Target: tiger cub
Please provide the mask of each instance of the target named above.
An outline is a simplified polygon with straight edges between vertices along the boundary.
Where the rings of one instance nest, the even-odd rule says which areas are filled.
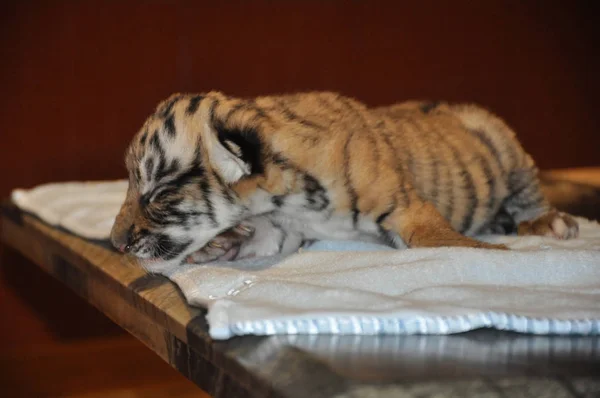
[[[334,93],[316,92],[245,99],[228,97],[218,91],[201,95],[177,94],[162,102],[134,138],[126,152],[129,186],[126,199],[115,221],[110,237],[114,246],[139,258],[149,268],[159,260],[164,263],[200,262],[294,252],[304,241],[318,239],[384,241],[397,248],[453,246],[495,249],[506,249],[501,245],[485,243],[469,237],[482,232],[509,232],[515,225],[520,234],[550,235],[563,239],[576,237],[578,225],[570,216],[552,210],[541,192],[534,163],[515,138],[515,134],[503,121],[478,106],[412,102],[372,110],[352,99]]]

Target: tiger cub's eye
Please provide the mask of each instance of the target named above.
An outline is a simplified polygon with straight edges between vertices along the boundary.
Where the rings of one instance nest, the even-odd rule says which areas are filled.
[[[162,201],[162,200],[166,199],[169,193],[168,190],[160,190],[152,195],[149,200],[149,203],[158,202]]]
[[[142,207],[144,207],[148,205],[151,201],[149,195],[145,194],[141,196],[139,200],[141,208]]]

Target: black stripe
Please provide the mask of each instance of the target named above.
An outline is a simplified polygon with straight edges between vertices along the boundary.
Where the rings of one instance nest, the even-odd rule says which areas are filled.
[[[185,172],[176,177],[174,180],[170,181],[163,186],[167,187],[182,187],[188,184],[193,182],[201,177],[205,175],[205,170],[203,166],[196,166],[191,168]]]
[[[231,204],[235,203],[235,199],[230,190],[229,190],[227,185],[219,175],[213,171],[212,174],[215,180],[220,187],[221,188],[221,192],[228,202]]]
[[[469,203],[467,206],[467,212],[460,227],[459,232],[463,233],[467,231],[471,226],[473,222],[474,216],[478,206],[478,202],[477,193],[474,181],[472,176],[469,172],[466,165],[461,160],[460,165],[460,173],[462,177],[465,182],[468,193],[468,199]],[[452,148],[453,153],[458,157],[458,151],[454,148]]]
[[[174,106],[183,96],[181,95],[177,95],[166,103],[163,106],[159,111],[159,115],[161,118],[165,118],[169,116],[171,113]]]
[[[437,152],[437,146],[433,142],[432,145],[427,145],[426,148],[429,158],[431,162],[430,164],[432,173],[432,191],[428,194],[430,195],[430,199],[433,203],[437,203],[437,199],[439,194],[440,174],[440,163],[439,152]],[[422,133],[423,129],[418,129],[419,133]],[[415,123],[416,127],[418,125]]]
[[[163,178],[169,174],[166,165],[166,158],[164,155],[160,155],[158,165],[156,169],[155,176],[155,180],[158,181],[162,180],[162,178]]]
[[[403,201],[403,205],[408,206],[410,202],[407,192],[404,179],[405,180],[406,176],[403,167],[402,163],[401,158],[396,152],[395,148],[391,142],[388,134],[387,125],[383,121],[384,127],[380,132],[380,134],[383,138],[385,144],[388,148],[391,153],[391,158],[396,160],[395,168],[398,186],[400,190]],[[407,157],[405,160],[407,165],[413,162],[411,153],[406,145],[404,152],[401,154]]]
[[[498,148],[484,131],[477,129],[468,129],[468,131],[478,139],[488,150],[493,158],[495,159],[500,171],[503,173],[505,172],[501,159],[502,155]]]
[[[163,227],[172,225],[183,226],[187,225],[194,217],[205,216],[209,215],[206,213],[194,210],[188,211],[183,211],[179,209],[177,200],[173,200],[173,202],[171,203],[159,205],[154,204],[141,208],[146,218],[156,225]]]
[[[436,155],[431,150],[430,153],[432,157],[431,163],[432,169],[432,192],[430,193],[431,199],[434,203],[437,203],[437,199],[439,194],[440,174],[439,169],[440,164],[439,160]]]
[[[199,186],[202,193],[203,200],[207,207],[207,214],[213,225],[213,227],[217,227],[218,225],[215,214],[213,204],[211,200],[211,189],[210,185],[206,179],[201,179]]]
[[[201,145],[195,145],[195,148],[193,158],[191,164],[194,167],[198,166],[202,166],[202,154]]]
[[[489,162],[487,161],[488,159],[484,156],[480,155],[477,157],[482,167],[486,179],[486,183],[488,186],[489,192],[487,200],[485,204],[487,211],[484,218],[485,219],[485,223],[492,218],[496,210],[498,203],[497,183],[498,177],[494,174]]]
[[[190,100],[185,112],[187,115],[191,115],[197,112],[198,109],[201,102],[204,98],[204,96],[200,95],[194,95]]]
[[[146,129],[142,135],[139,142],[140,144],[140,146],[144,146],[145,144],[149,133],[147,129]]]
[[[157,203],[163,206],[167,210],[171,210],[172,208],[176,208],[180,206],[184,201],[184,197],[180,195],[177,195],[179,191],[178,189],[173,187],[169,187],[168,189],[162,189],[159,193],[155,195],[154,203]]]
[[[137,182],[139,183],[137,184],[141,183],[141,174],[139,168],[136,167],[134,170],[135,177]]]
[[[149,221],[155,225],[163,227],[171,224],[171,221],[167,219],[167,213],[160,208],[152,206],[142,206],[141,209],[148,221]],[[183,219],[182,222],[183,224]]]
[[[241,102],[231,107],[231,108],[226,114],[222,121],[223,124],[227,124],[232,116],[239,111],[245,108],[246,106],[245,102]]]
[[[278,109],[282,111],[284,116],[290,121],[297,122],[303,125],[314,129],[323,130],[323,126],[321,126],[305,118],[301,117],[296,113],[290,109],[287,105],[284,100],[278,100],[277,103]]]
[[[456,188],[452,179],[453,175],[454,165],[445,165],[445,168],[449,175],[446,185],[445,195],[447,199],[447,203],[445,209],[439,209],[440,213],[451,223],[455,211],[454,207],[455,203],[454,202],[456,194]],[[444,133],[434,129],[431,133],[435,134],[438,138],[439,145],[445,145],[447,149],[449,149],[456,163],[461,164],[461,161],[459,157],[457,157],[457,152],[455,148],[451,146],[449,142],[445,138]]]
[[[490,151],[498,161],[501,171],[505,176],[509,170],[520,167],[523,160],[523,151],[519,149],[519,144],[514,139],[505,139],[505,131],[508,130],[510,135],[515,133],[506,125],[502,121],[498,121],[495,128],[490,133],[502,138],[501,139],[500,145],[497,145],[490,139],[487,131],[480,129],[466,129],[472,134],[476,136]],[[502,160],[507,156],[510,163],[511,164],[505,165]],[[495,116],[491,115],[492,119],[499,119]],[[501,144],[506,144],[506,147],[505,147]]]
[[[375,169],[376,171],[379,167],[381,154],[380,153],[380,149],[378,144],[379,140],[376,139],[373,134],[374,132],[370,129],[365,128],[364,133],[368,135],[368,139],[371,143],[372,148],[374,157],[374,161],[373,161]],[[376,179],[378,175],[377,171],[376,173],[375,171],[373,178]]]
[[[380,156],[379,149],[377,145],[377,141],[373,135],[373,129],[370,129],[367,122],[361,112],[361,111],[356,108],[354,103],[345,97],[339,97],[342,101],[350,111],[352,111],[355,115],[360,121],[361,125],[358,129],[366,136],[368,141],[370,142],[372,151],[375,158],[373,162],[376,168],[379,164]]]
[[[468,201],[466,216],[465,215],[459,228],[459,232],[463,233],[469,229],[472,225],[475,212],[478,206],[478,201],[476,187],[472,176],[468,171],[467,166],[461,158],[459,150],[449,141],[445,139],[444,135],[436,130],[432,130],[437,134],[441,142],[446,144],[458,166],[460,176],[468,192],[467,202]],[[452,199],[450,208],[449,219],[451,221],[454,211],[454,184],[450,181],[450,187],[452,192],[451,197]]]
[[[146,160],[144,165],[145,167],[147,177],[147,181],[151,181],[152,180],[154,164],[154,160],[153,157],[148,157]]]
[[[350,203],[354,229],[356,227],[358,220],[358,215],[357,200],[358,202],[357,194],[354,188],[351,180],[350,159],[350,154],[349,145],[351,140],[353,137],[354,130],[351,130],[347,138],[344,148],[344,161],[343,165],[344,169],[344,177],[345,179],[344,184],[347,190],[348,194],[350,198]]]
[[[341,111],[341,109],[332,105],[335,105],[331,103],[328,99],[329,96],[325,96],[319,95],[317,97],[317,101],[320,103],[322,107],[327,109],[332,113],[339,114]],[[335,100],[338,105],[339,105],[341,96],[338,94],[335,95]]]
[[[150,140],[150,144],[153,149],[158,152],[160,157],[164,157],[165,153],[164,149],[160,141],[159,134],[158,130],[156,130]]]
[[[486,215],[486,219],[492,217],[491,211],[495,210],[498,206],[498,200],[499,200],[497,191],[498,179],[505,174],[504,166],[501,160],[502,155],[500,151],[490,138],[485,131],[474,129],[469,129],[468,131],[477,138],[482,145],[488,150],[490,156],[482,156],[481,162],[484,167],[484,171],[490,191],[490,197],[486,205],[488,212]],[[501,176],[494,175],[489,160],[493,160],[500,172]]]
[[[164,156],[159,159],[159,165],[155,174],[156,176],[156,181],[161,181],[164,177],[175,174],[180,170],[180,164],[177,159],[173,159],[168,167],[166,167],[166,161]]]
[[[336,98],[351,112],[358,118],[362,126],[358,127],[359,131],[362,131],[371,145],[371,149],[375,158],[373,163],[376,169],[379,163],[380,155],[375,138],[373,136],[373,131],[369,129],[367,123],[362,114],[356,107],[354,103],[348,98],[340,96]],[[352,190],[351,198],[352,202],[352,216],[354,229],[357,226],[359,211],[357,207],[357,195],[355,190],[351,186]],[[353,137],[354,129],[349,137],[345,147],[345,161],[349,162],[350,153],[348,149],[348,144]],[[348,170],[347,180],[350,184],[350,173]],[[345,168],[349,166],[345,164]]]
[[[449,171],[449,175],[450,177],[447,183],[448,188],[446,193],[447,195],[447,204],[444,210],[444,214],[449,222],[451,223],[452,218],[454,214],[455,208],[455,189],[454,184],[452,180],[452,173],[453,172]]]
[[[178,207],[184,200],[179,196],[171,197],[178,193],[179,189],[175,187],[160,187],[158,191],[153,192],[150,198],[154,197],[153,198],[153,203],[158,204],[164,207],[168,211],[172,208]]]
[[[174,115],[172,114],[165,120],[164,125],[164,130],[169,137],[174,138],[176,134],[175,124],[174,121]]]
[[[261,107],[257,105],[254,99],[251,99],[246,101],[246,103],[247,107],[254,111],[256,113],[254,117],[254,119],[264,118],[268,119],[269,117],[265,110]]]
[[[425,145],[425,149],[427,152],[427,160],[429,164],[431,172],[431,180],[432,192],[425,192],[424,188],[422,194],[433,203],[437,203],[436,199],[437,199],[439,192],[440,175],[439,170],[439,166],[440,164],[439,159],[433,149],[434,145]],[[411,124],[419,135],[422,134],[423,130],[419,124],[413,118],[407,118],[406,121]],[[414,159],[410,159],[409,167],[411,170],[411,174],[417,181],[416,174],[416,169]]]
[[[219,104],[219,102],[217,99],[213,99],[209,109],[209,121],[211,126],[214,125],[216,116],[216,109]]]

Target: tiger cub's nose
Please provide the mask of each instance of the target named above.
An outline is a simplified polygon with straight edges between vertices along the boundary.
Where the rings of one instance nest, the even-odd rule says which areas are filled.
[[[113,229],[111,233],[111,242],[116,249],[123,253],[131,251],[131,245],[133,226],[129,227],[131,228],[120,230]]]

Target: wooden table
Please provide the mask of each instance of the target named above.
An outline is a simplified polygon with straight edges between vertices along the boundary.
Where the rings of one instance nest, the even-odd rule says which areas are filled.
[[[585,397],[600,396],[600,337],[534,336],[488,330],[480,330],[451,336],[299,336],[241,337],[222,342],[212,341],[208,335],[204,310],[188,306],[176,286],[163,277],[147,274],[136,265],[128,262],[104,242],[87,241],[46,225],[7,202],[2,208],[2,239],[66,285],[144,343],[177,370],[215,397],[294,397],[305,398],[330,397],[449,396],[480,396],[499,397],[528,396]],[[600,187],[600,169],[552,173],[558,178],[584,182],[596,179]],[[600,205],[600,189],[595,195]]]

